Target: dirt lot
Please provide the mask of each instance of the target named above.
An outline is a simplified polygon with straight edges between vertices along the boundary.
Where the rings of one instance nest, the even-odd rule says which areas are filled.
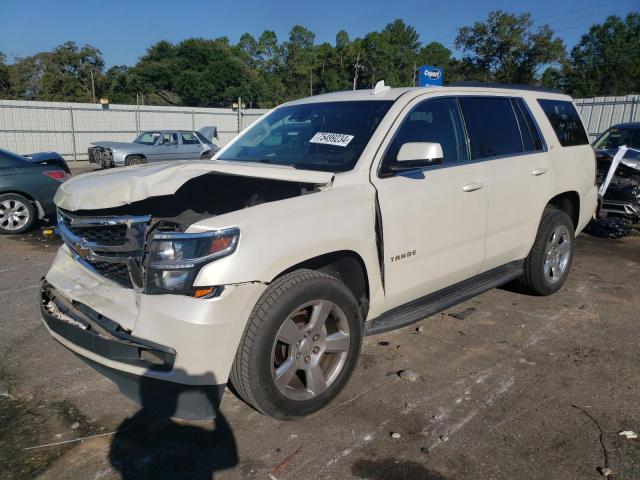
[[[640,441],[627,439],[618,432],[640,428],[640,233],[615,241],[579,236],[573,272],[562,292],[547,298],[529,297],[497,289],[416,325],[365,340],[359,366],[343,393],[325,411],[298,422],[281,422],[259,415],[227,391],[221,407],[224,416],[215,422],[143,421],[137,416],[138,406],[121,396],[115,387],[50,338],[40,319],[36,295],[40,277],[44,275],[59,243],[56,239],[37,233],[0,240],[0,478],[55,479],[169,478],[270,479],[326,478],[413,479],[602,479],[597,467],[610,467],[618,479],[640,479]],[[422,376],[416,383],[403,380],[395,372],[410,367]]]

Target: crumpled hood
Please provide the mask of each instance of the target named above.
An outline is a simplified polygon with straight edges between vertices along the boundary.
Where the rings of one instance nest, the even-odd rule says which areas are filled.
[[[305,170],[298,170],[292,167],[272,165],[250,162],[240,162],[204,160],[198,161],[170,162],[105,170],[80,175],[64,182],[58,189],[54,198],[55,204],[59,207],[69,211],[103,209],[125,205],[151,197],[173,194],[190,179],[210,173],[214,173],[324,185],[329,184],[333,179],[334,173]]]
[[[149,146],[149,145],[140,144],[131,142],[121,142],[103,141],[98,142],[94,142],[90,145],[106,148],[115,149],[121,148],[119,149],[129,149],[133,147],[140,147],[145,148]]]

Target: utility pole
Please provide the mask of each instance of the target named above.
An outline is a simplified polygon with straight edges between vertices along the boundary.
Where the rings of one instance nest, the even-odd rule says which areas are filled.
[[[313,96],[313,70],[311,70],[310,73],[310,96]]]
[[[93,69],[90,67],[91,84],[92,88],[92,100],[94,104],[96,103],[95,90],[94,78],[93,73]]]
[[[413,66],[412,77],[412,86],[415,87],[416,85],[416,72],[417,66],[415,62],[414,62]]]
[[[353,88],[353,90],[356,90],[357,81],[358,77],[358,71],[360,67],[359,62],[360,57],[360,53],[358,53],[356,58],[356,62],[354,66]]]

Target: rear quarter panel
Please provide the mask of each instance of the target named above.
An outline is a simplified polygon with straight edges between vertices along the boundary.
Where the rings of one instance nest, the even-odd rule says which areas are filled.
[[[595,210],[597,203],[597,194],[595,184],[596,167],[594,151],[590,144],[562,147],[551,124],[537,100],[541,98],[546,98],[563,101],[571,101],[571,98],[565,95],[554,95],[529,93],[526,100],[538,124],[548,146],[548,153],[553,171],[553,196],[567,192],[577,192],[580,199],[580,212],[578,226],[575,233],[580,232],[590,220]]]

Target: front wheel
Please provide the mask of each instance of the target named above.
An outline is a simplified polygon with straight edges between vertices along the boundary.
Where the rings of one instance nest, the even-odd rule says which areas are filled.
[[[126,158],[126,165],[128,166],[141,165],[145,163],[145,159],[142,157],[137,155],[133,155]]]
[[[289,419],[310,414],[320,409],[333,399],[346,383],[355,366],[363,335],[363,323],[358,303],[348,287],[335,278],[312,270],[297,270],[274,281],[262,296],[254,308],[238,348],[230,378],[238,394],[248,403],[259,411],[279,419]]]
[[[563,285],[567,278],[572,264],[575,245],[574,226],[569,216],[563,211],[551,208],[546,208],[543,214],[534,244],[524,263],[524,273],[518,280],[520,288],[526,292],[535,295],[549,295],[559,290]]]

